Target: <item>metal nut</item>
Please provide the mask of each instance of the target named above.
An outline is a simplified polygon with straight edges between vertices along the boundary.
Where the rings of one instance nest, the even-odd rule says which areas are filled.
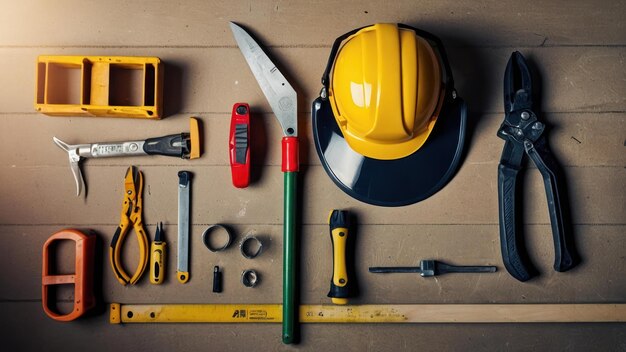
[[[260,239],[253,235],[247,235],[242,241],[240,245],[240,249],[241,253],[244,257],[248,259],[252,259],[258,256],[262,252],[263,248],[263,244]]]
[[[255,287],[259,281],[259,276],[256,271],[251,269],[247,269],[242,272],[241,279],[242,284],[246,287]]]

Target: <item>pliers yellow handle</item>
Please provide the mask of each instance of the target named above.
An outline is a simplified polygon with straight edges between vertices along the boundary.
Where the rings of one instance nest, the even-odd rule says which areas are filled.
[[[131,166],[127,171],[125,179],[125,192],[120,223],[112,239],[109,250],[109,258],[114,273],[119,282],[123,285],[130,284],[135,284],[140,278],[145,270],[148,260],[148,240],[146,232],[143,225],[142,216],[142,202],[143,176],[141,172],[136,170],[135,166]],[[136,269],[132,277],[124,270],[121,261],[121,247],[132,223],[135,230],[139,247],[139,261]]]

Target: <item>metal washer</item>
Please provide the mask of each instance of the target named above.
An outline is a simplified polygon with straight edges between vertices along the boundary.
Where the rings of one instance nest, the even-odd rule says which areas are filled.
[[[202,236],[202,240],[204,244],[209,250],[213,252],[217,252],[222,251],[229,247],[232,242],[234,236],[233,235],[229,228],[223,225],[219,224],[215,224],[210,226],[204,231]],[[227,242],[223,246],[216,248],[212,247],[209,240],[211,235],[217,229],[221,229],[225,231],[227,235]]]

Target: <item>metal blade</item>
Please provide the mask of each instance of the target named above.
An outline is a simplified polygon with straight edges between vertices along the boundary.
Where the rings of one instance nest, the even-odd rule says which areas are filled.
[[[369,270],[370,273],[421,273],[422,271],[420,267],[370,267]]]
[[[156,227],[155,237],[154,242],[161,242],[163,241],[163,237],[162,222],[159,222]]]
[[[177,270],[180,272],[189,272],[188,254],[189,250],[189,225],[190,187],[190,173],[186,171],[180,171],[179,176],[178,207],[178,257]]]
[[[75,180],[76,188],[76,195],[78,198],[82,192],[82,190],[86,188],[83,176],[79,165],[78,162],[71,162],[70,164],[71,170]]]
[[[295,91],[279,70],[275,66],[256,41],[241,27],[231,22],[230,26],[236,41],[241,51],[256,79],[279,122],[283,131],[284,136],[297,136],[297,96]]]
[[[504,78],[504,99],[505,113],[522,109],[532,109],[532,79],[530,70],[524,57],[521,53],[516,51],[512,53],[507,65]]]
[[[81,161],[81,157],[78,153],[79,149],[84,145],[70,145],[64,142],[56,137],[53,137],[53,140],[56,145],[68,153],[69,163],[70,161],[70,167],[75,180],[76,188],[76,196],[79,196],[86,187],[80,168],[79,162]]]

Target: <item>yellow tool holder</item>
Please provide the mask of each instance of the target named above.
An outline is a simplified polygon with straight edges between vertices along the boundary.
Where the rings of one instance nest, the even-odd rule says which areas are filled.
[[[64,116],[97,116],[157,119],[162,118],[163,66],[160,59],[155,57],[106,56],[39,56],[37,61],[36,78],[35,110],[47,115]]]

